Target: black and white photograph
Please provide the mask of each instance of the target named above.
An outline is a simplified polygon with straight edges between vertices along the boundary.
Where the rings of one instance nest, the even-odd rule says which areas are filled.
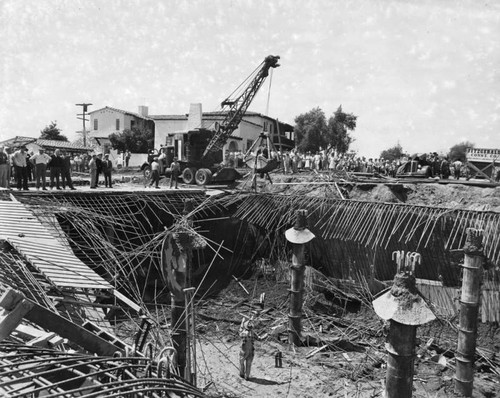
[[[8,398],[74,397],[223,398],[395,398],[500,397],[500,0],[0,0],[0,396]]]

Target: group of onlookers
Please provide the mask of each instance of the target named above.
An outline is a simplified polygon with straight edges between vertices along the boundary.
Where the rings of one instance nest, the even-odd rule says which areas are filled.
[[[286,174],[296,173],[302,171],[309,171],[313,170],[320,171],[342,171],[366,173],[376,173],[387,176],[396,177],[401,166],[409,161],[415,162],[416,167],[420,168],[424,166],[429,166],[429,177],[439,177],[445,179],[452,177],[458,179],[462,176],[466,176],[466,168],[462,162],[458,159],[449,160],[447,156],[440,155],[434,152],[411,157],[407,155],[401,157],[397,159],[392,160],[381,158],[369,158],[352,154],[342,154],[332,151],[302,152],[296,149],[282,153],[271,151],[270,158],[278,156],[281,160],[281,166]],[[229,167],[244,167],[244,156],[242,152],[226,153],[225,165]]]
[[[36,189],[47,190],[47,169],[50,173],[50,188],[63,189],[68,188],[74,190],[71,174],[71,164],[70,155],[62,152],[57,148],[52,155],[48,155],[42,147],[37,154],[29,153],[25,147],[21,147],[9,154],[5,147],[0,146],[0,187],[7,188],[11,188],[11,180],[14,179],[17,190],[29,190],[28,185],[28,181],[35,181],[35,185]]]
[[[72,172],[89,172],[91,179],[91,188],[98,188],[99,174],[103,173],[105,186],[112,189],[112,175],[113,164],[108,154],[81,155],[74,156],[57,149],[49,156],[43,147],[35,154],[28,152],[26,147],[20,147],[12,151],[0,145],[0,187],[7,188],[16,188],[20,190],[29,190],[28,181],[34,181],[37,190],[47,190],[47,188],[61,190],[67,187],[71,190],[75,190],[72,179]],[[47,174],[51,183],[47,183]]]
[[[310,170],[327,171],[342,170],[350,172],[371,173],[376,173],[387,176],[396,177],[401,166],[409,161],[414,161],[418,168],[429,165],[430,177],[439,177],[447,180],[451,175],[458,180],[463,173],[463,163],[457,158],[451,163],[447,156],[440,156],[435,152],[411,157],[406,155],[399,158],[391,160],[382,158],[368,158],[351,154],[338,154],[334,152],[325,153],[324,151],[319,151],[314,154],[309,152],[303,153],[294,150],[285,153],[282,157],[283,167],[285,173],[293,173],[303,170]]]

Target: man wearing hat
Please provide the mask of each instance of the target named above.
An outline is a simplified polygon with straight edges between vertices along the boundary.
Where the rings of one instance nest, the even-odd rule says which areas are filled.
[[[254,340],[256,339],[256,335],[254,331],[254,319],[257,314],[257,311],[253,311],[250,317],[243,314],[243,318],[239,330],[239,334],[242,340],[241,350],[239,355],[240,363],[240,377],[245,378],[245,380],[249,380],[250,376],[251,368],[254,357]]]
[[[12,160],[14,167],[15,172],[15,176],[17,183],[17,190],[29,190],[28,185],[27,163],[26,154],[26,147],[20,147],[12,156]]]
[[[112,162],[109,158],[109,154],[104,154],[104,159],[102,163],[102,169],[104,177],[105,185],[107,187],[112,188],[112,181],[111,177],[112,169]]]
[[[51,157],[45,153],[44,148],[40,148],[38,154],[32,156],[30,159],[35,168],[35,173],[36,189],[39,190],[40,186],[40,179],[42,182],[42,189],[46,191],[46,175],[47,165],[51,159]]]
[[[10,162],[9,157],[5,150],[3,146],[0,146],[0,187],[7,188],[9,188],[9,180],[8,178],[9,174]]]
[[[63,165],[63,159],[61,155],[60,149],[56,149],[51,157],[51,159],[48,165],[50,169],[50,188],[53,189],[55,185],[57,190],[61,190],[60,183],[61,173]]]

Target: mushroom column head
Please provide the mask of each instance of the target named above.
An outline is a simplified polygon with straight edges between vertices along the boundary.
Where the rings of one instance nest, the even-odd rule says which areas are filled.
[[[296,215],[296,221],[294,227],[290,228],[285,233],[285,238],[290,242],[296,244],[304,244],[312,240],[316,236],[306,228],[307,224],[307,210],[297,210]]]

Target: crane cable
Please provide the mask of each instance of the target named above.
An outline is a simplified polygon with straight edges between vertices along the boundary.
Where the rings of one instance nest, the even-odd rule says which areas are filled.
[[[271,68],[270,70],[269,83],[267,101],[265,113],[265,116],[268,116],[269,112],[269,107],[271,90],[273,73],[273,69]]]

